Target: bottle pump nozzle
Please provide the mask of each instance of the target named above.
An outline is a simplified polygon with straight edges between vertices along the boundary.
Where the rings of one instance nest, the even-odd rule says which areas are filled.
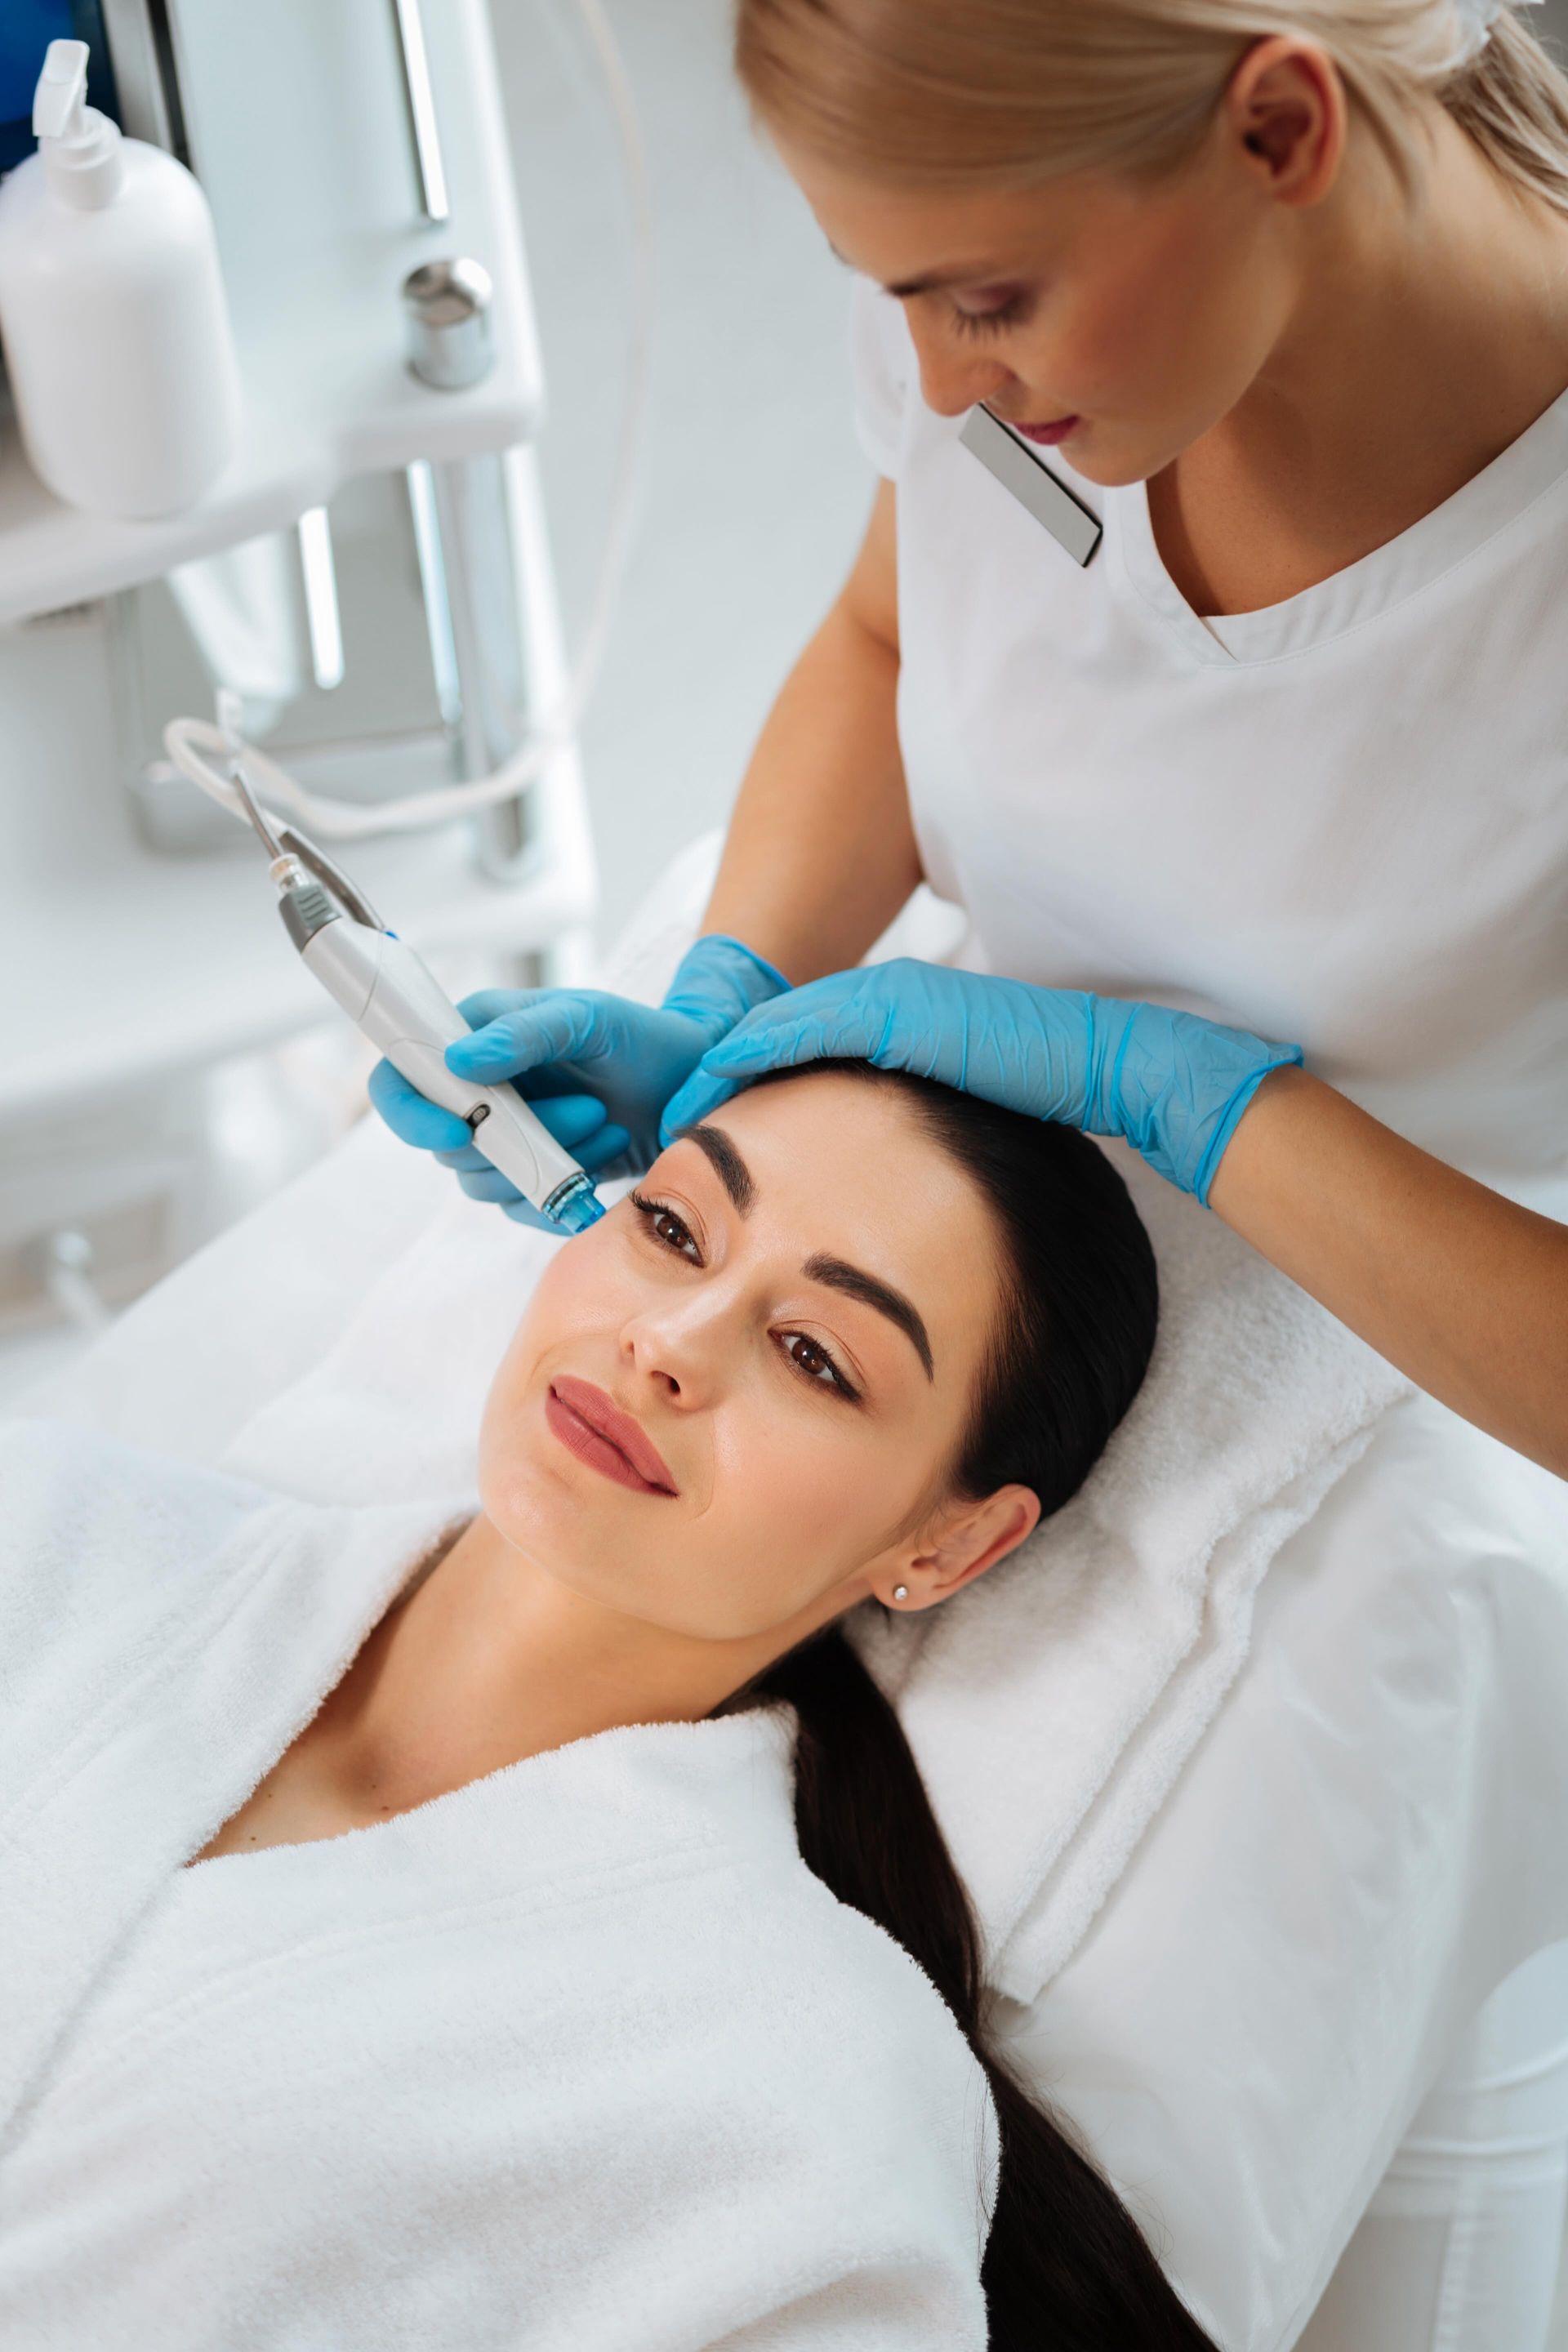
[[[89,46],[83,41],[61,38],[50,41],[35,95],[32,126],[36,137],[79,139],[86,131],[86,82]]]
[[[36,90],[32,123],[52,190],[79,208],[93,209],[110,204],[119,188],[123,170],[118,125],[86,103],[89,46],[80,40],[57,39],[49,43]]]

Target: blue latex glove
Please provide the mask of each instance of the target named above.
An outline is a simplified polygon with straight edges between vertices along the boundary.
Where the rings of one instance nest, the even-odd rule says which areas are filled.
[[[679,965],[662,1006],[657,1010],[606,992],[584,990],[484,991],[466,998],[458,1007],[475,1033],[447,1048],[447,1064],[458,1075],[487,1084],[514,1083],[548,1129],[596,1178],[642,1171],[658,1155],[659,1120],[665,1103],[693,1070],[703,1053],[751,1009],[789,988],[785,977],[735,940],[710,934],[696,942]],[[370,1100],[395,1134],[453,1169],[469,1197],[498,1203],[517,1222],[548,1224],[474,1146],[465,1122],[427,1100],[384,1060],[370,1074]]]
[[[1270,1068],[1303,1060],[1299,1045],[1277,1045],[1186,1013],[952,970],[911,960],[897,960],[813,982],[763,1006],[728,1031],[666,1108],[664,1134],[696,1122],[763,1071],[832,1057],[853,1058],[927,1076],[1016,1111],[1131,1141],[1158,1172],[1205,1202],[1222,1153],[1247,1105]]]

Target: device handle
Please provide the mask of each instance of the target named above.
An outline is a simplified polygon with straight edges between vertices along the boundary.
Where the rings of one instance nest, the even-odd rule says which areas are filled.
[[[491,1087],[458,1076],[446,1066],[444,1046],[470,1034],[467,1023],[416,953],[397,938],[341,916],[317,929],[301,947],[301,957],[320,982],[400,1073],[427,1097],[469,1123],[477,1148],[542,1212],[564,1186],[583,1181],[583,1171],[511,1087]]]

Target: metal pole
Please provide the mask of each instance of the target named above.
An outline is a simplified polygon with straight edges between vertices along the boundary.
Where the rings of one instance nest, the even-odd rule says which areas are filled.
[[[528,730],[535,700],[528,667],[502,457],[491,455],[433,464],[429,467],[451,650],[460,703],[456,723],[458,770],[465,780],[492,773],[517,748]],[[527,794],[480,813],[477,819],[479,868],[493,878],[512,883],[521,878],[532,853]]]

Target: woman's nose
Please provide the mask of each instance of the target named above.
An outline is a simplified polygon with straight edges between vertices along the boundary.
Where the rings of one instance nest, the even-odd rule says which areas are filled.
[[[918,324],[910,312],[906,310],[921,368],[921,394],[927,406],[939,415],[954,417],[992,398],[1016,381],[1013,372],[997,359],[979,355],[957,346],[954,336],[927,324]]]
[[[622,1328],[622,1353],[634,1377],[657,1384],[668,1401],[691,1410],[711,1403],[720,1383],[725,1350],[723,1314],[717,1301],[693,1293],[683,1299],[669,1297],[630,1318]]]

